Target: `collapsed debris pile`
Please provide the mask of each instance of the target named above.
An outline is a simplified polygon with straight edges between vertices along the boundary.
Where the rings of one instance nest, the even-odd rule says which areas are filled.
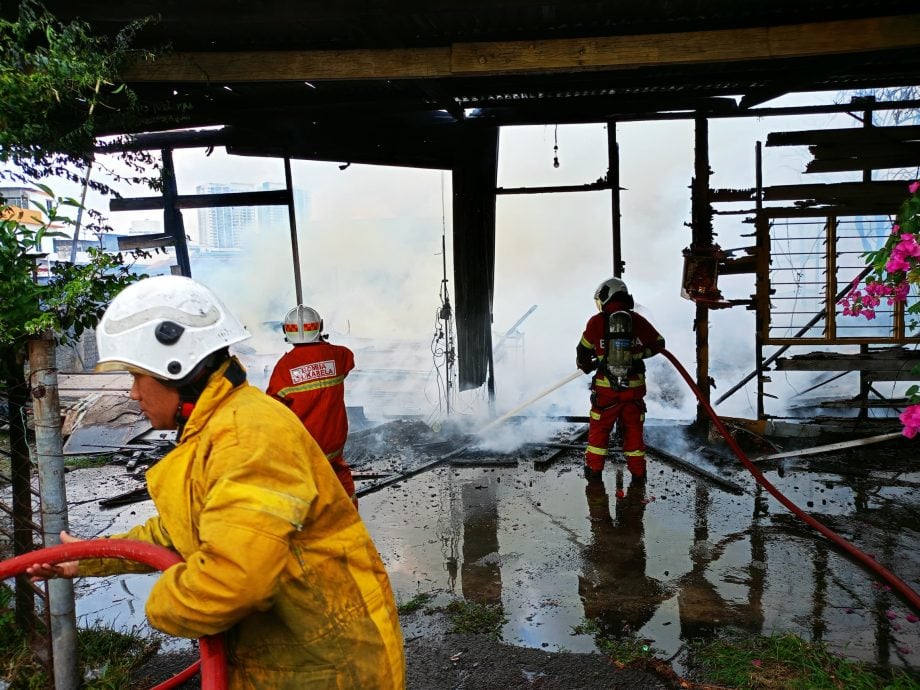
[[[345,450],[345,456],[352,468],[356,482],[363,482],[358,491],[359,495],[373,491],[446,463],[455,466],[513,467],[523,460],[533,461],[535,465],[546,465],[562,453],[576,447],[571,443],[585,434],[584,425],[568,425],[551,433],[547,441],[527,441],[527,434],[517,433],[513,429],[483,435],[471,434],[459,424],[445,424],[436,430],[421,421],[396,420],[350,435]],[[542,435],[546,435],[549,424],[541,422]]]

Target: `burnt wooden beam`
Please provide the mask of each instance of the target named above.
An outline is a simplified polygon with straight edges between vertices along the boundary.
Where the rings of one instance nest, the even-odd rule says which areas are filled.
[[[672,65],[702,64],[834,55],[920,47],[920,14],[902,15],[775,26],[684,32],[515,41],[469,42],[419,48],[292,51],[182,52],[158,56],[154,61],[139,60],[127,67],[119,77],[128,82],[210,82],[311,81],[361,79],[421,79],[468,75],[483,76],[599,70],[619,70]]]
[[[171,234],[163,233],[156,233],[154,234],[124,236],[118,237],[118,247],[119,251],[157,248],[173,246],[174,242],[174,238]]]
[[[756,247],[745,248],[749,253],[746,255],[735,258],[726,258],[720,261],[718,265],[719,275],[735,275],[740,274],[755,273],[757,269],[757,264]]]
[[[264,191],[187,195],[176,195],[174,209],[208,208],[243,206],[288,205],[289,194],[287,190],[270,190]],[[140,197],[134,198],[110,199],[110,211],[134,211],[163,209],[163,197]]]
[[[764,188],[764,201],[784,201],[807,200],[825,204],[854,204],[869,202],[873,205],[889,205],[891,212],[895,212],[903,201],[908,196],[905,183],[901,180],[896,181],[848,182],[841,183],[778,185]]]
[[[545,193],[568,192],[577,192],[607,190],[613,188],[611,184],[605,180],[598,180],[597,182],[580,185],[568,185],[537,187],[497,188],[495,191],[496,195],[542,194]]]
[[[810,161],[806,166],[804,173],[820,173],[907,168],[920,167],[920,152],[913,153],[906,150],[903,154],[882,156],[866,156],[831,159],[823,159]]]
[[[138,151],[184,148],[205,148],[223,145],[228,141],[228,128],[223,128],[219,130],[191,130],[134,134],[119,137],[115,140],[101,144],[95,147],[95,152],[102,154]]]
[[[751,188],[743,189],[735,189],[724,188],[720,189],[711,189],[709,193],[711,201],[715,203],[724,202],[747,202],[755,200],[755,189]]]
[[[893,216],[900,204],[894,208],[888,203],[871,203],[863,201],[858,203],[846,204],[830,204],[817,206],[787,207],[773,207],[763,208],[760,212],[767,219],[787,218],[825,218],[831,214],[838,217],[857,216]]]
[[[881,144],[916,140],[920,139],[920,125],[908,125],[904,126],[867,127],[779,132],[768,133],[766,146],[827,145],[852,145],[858,143],[866,144],[875,143]],[[857,110],[862,107],[857,104],[851,104],[849,110]]]
[[[782,87],[777,87],[754,90],[743,95],[738,104],[740,109],[747,109],[761,104],[780,97],[787,94],[790,90],[789,85],[785,85]]]
[[[809,150],[816,160],[871,156],[894,156],[907,151],[920,157],[920,137],[896,142],[849,142],[838,144],[821,144],[809,146]]]

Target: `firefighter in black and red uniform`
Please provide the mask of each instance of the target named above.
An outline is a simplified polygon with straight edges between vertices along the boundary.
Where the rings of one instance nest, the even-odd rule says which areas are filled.
[[[646,471],[645,449],[643,430],[646,409],[644,401],[646,389],[644,360],[662,351],[665,346],[664,338],[644,317],[633,311],[634,303],[625,283],[617,277],[602,282],[594,296],[599,312],[589,319],[576,350],[576,361],[579,369],[593,375],[588,443],[585,455],[585,473],[588,478],[600,476],[607,456],[610,433],[617,422],[622,433],[622,447],[628,469],[634,479],[644,479]]]
[[[357,507],[352,471],[342,455],[349,430],[344,395],[344,379],[355,366],[353,352],[345,346],[328,343],[322,334],[323,323],[318,312],[310,307],[299,305],[286,314],[284,325],[285,340],[295,345],[275,364],[266,393],[288,406],[301,420],[306,429],[316,441],[331,464],[344,489]]]

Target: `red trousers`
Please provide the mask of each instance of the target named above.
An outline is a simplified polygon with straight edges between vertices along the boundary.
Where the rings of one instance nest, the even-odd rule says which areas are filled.
[[[335,473],[352,502],[357,509],[358,502],[355,490],[355,485],[351,469],[342,455],[340,451],[332,457],[327,456],[332,467]]]
[[[643,431],[646,408],[641,397],[605,405],[594,404],[591,409],[588,436],[588,444],[585,455],[585,463],[590,469],[598,472],[603,469],[608,452],[609,437],[614,426],[618,421],[622,434],[622,447],[628,469],[634,477],[644,477],[646,469],[645,450]]]

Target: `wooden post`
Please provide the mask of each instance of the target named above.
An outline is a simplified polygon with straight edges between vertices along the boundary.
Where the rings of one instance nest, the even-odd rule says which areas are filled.
[[[695,120],[695,144],[694,177],[692,182],[691,245],[694,249],[711,248],[713,239],[712,220],[712,211],[709,199],[709,187],[710,173],[708,150],[708,119],[699,115]],[[709,341],[708,307],[701,303],[697,303],[694,324],[696,336],[696,381],[704,400],[710,402],[710,384],[708,351]],[[708,416],[701,402],[697,407],[696,427],[703,429],[708,423]]]
[[[183,219],[181,212],[176,206],[176,199],[178,195],[174,164],[173,165],[172,149],[162,149],[163,202],[164,212],[164,231],[173,237],[179,271],[182,276],[191,277],[191,270]]]
[[[754,303],[755,325],[755,366],[757,399],[756,403],[758,420],[765,420],[764,397],[764,382],[765,384],[763,353],[763,340],[765,336],[763,325],[763,316],[761,307],[757,302],[760,290],[755,287]],[[755,190],[756,222],[759,228],[763,206],[762,142],[758,141],[755,148]],[[767,247],[762,246],[761,239],[756,240],[758,260],[761,254],[767,251]],[[756,280],[761,280],[761,271],[758,267]],[[760,234],[757,230],[758,239]]]
[[[616,121],[610,118],[607,122],[608,163],[608,181],[611,193],[612,241],[613,255],[613,277],[621,277],[624,269],[624,263],[622,255],[620,186],[618,145],[616,131]]]

